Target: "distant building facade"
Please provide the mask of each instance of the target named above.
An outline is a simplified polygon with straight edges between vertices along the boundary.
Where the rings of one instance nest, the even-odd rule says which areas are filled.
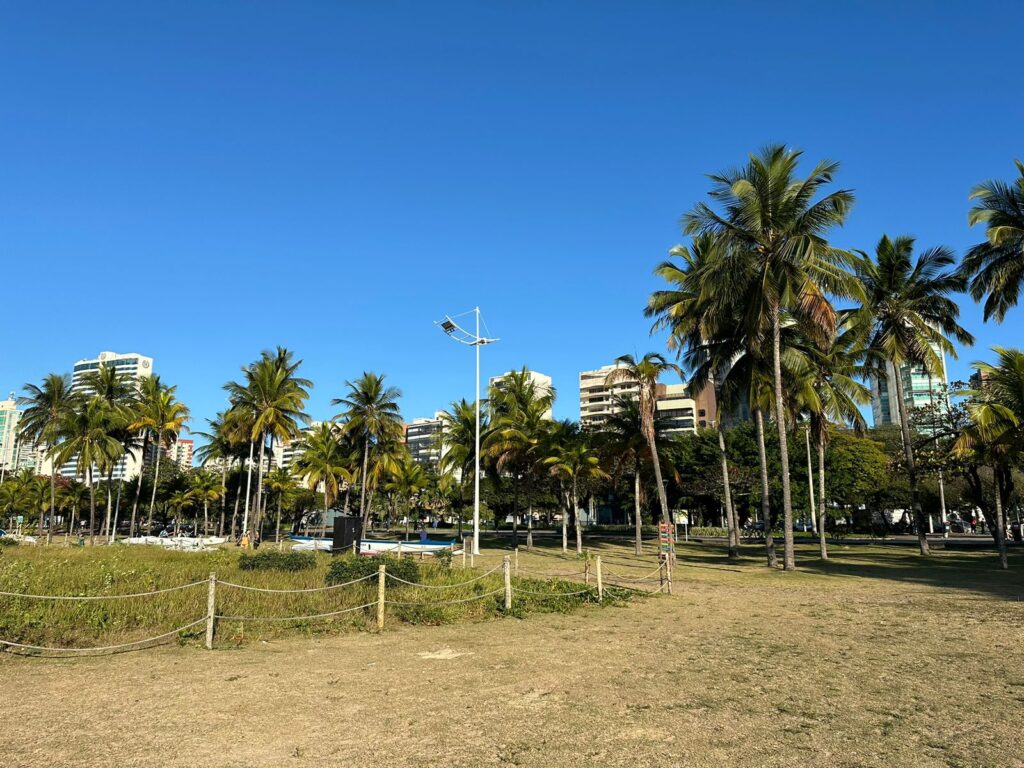
[[[166,450],[166,454],[169,459],[176,464],[183,470],[187,470],[192,469],[194,448],[194,441],[191,439],[183,439],[179,438],[172,443]]]
[[[538,393],[549,393],[553,392],[553,381],[551,377],[535,371],[527,370],[527,374],[530,381],[533,382]],[[498,376],[490,377],[489,382],[489,388],[493,388],[512,373],[517,373],[517,371],[512,371]],[[548,419],[553,419],[553,411],[549,408],[543,416]]]
[[[931,374],[923,366],[905,363],[897,368],[887,361],[883,375],[871,378],[871,405],[874,427],[901,425],[897,392],[897,374],[903,387],[904,401],[908,414],[916,408],[935,407],[940,414],[948,410],[945,389],[947,378],[945,357],[941,349],[935,348],[941,362],[939,373]]]
[[[440,460],[442,449],[440,440],[443,429],[443,423],[441,419],[441,412],[436,412],[433,418],[420,418],[404,425],[405,437],[405,443],[413,460],[417,463],[428,468],[436,468]]]

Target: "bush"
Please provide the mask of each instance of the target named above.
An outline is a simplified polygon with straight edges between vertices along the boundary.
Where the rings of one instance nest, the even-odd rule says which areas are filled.
[[[0,537],[0,547],[11,547],[18,546],[20,542],[16,539],[7,537]]]
[[[239,569],[245,571],[271,570],[296,572],[316,568],[316,556],[311,552],[287,552],[276,550],[264,550],[253,554],[242,554],[239,560]]]
[[[689,533],[690,536],[704,537],[728,537],[728,531],[726,528],[705,526],[703,527],[694,527],[690,528]]]
[[[381,564],[385,565],[389,574],[406,581],[418,583],[420,579],[419,569],[415,561],[388,556],[365,557],[352,555],[340,555],[333,559],[329,568],[326,581],[328,585],[340,584],[376,574]]]

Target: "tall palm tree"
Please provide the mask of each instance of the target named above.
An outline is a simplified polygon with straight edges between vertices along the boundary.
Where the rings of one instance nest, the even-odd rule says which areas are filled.
[[[582,555],[582,535],[580,523],[578,495],[580,481],[608,478],[607,474],[599,465],[599,459],[595,451],[588,445],[584,434],[578,432],[575,438],[552,447],[552,454],[546,458],[543,463],[550,468],[551,474],[567,479],[570,485],[570,496],[575,526],[576,553]]]
[[[976,302],[985,298],[984,319],[994,318],[998,322],[1002,322],[1008,310],[1017,304],[1024,281],[1024,163],[1015,160],[1018,176],[1011,184],[993,180],[984,182],[973,189],[970,196],[976,203],[969,213],[970,226],[982,223],[986,225],[986,240],[972,247],[966,255],[961,266],[961,277],[970,279],[969,291]]]
[[[407,454],[393,467],[384,484],[384,488],[397,500],[401,500],[404,508],[406,523],[406,538],[408,541],[410,523],[413,513],[417,508],[423,493],[430,487],[430,478],[425,469]]]
[[[263,351],[259,360],[243,369],[244,382],[228,382],[225,386],[234,409],[251,413],[253,417],[251,440],[259,443],[258,475],[256,497],[256,510],[253,517],[254,527],[259,527],[262,519],[262,490],[264,470],[264,458],[268,449],[266,442],[270,441],[269,450],[272,457],[275,440],[285,441],[297,439],[301,431],[300,425],[310,421],[303,409],[313,382],[296,375],[302,361],[293,361],[293,352],[278,346],[275,352]]]
[[[192,498],[202,504],[204,517],[203,535],[209,535],[209,504],[221,499],[223,491],[221,481],[215,476],[208,472],[198,471],[192,474],[190,485],[190,491]]]
[[[482,438],[481,453],[494,462],[493,482],[500,483],[504,477],[510,480],[513,491],[513,546],[518,547],[519,500],[523,482],[528,480],[540,459],[544,440],[551,424],[550,414],[556,395],[553,388],[539,386],[525,367],[520,370],[510,372],[497,380],[491,389],[489,400],[491,424],[486,439]],[[532,549],[532,515],[528,519],[527,546]]]
[[[196,458],[203,467],[214,461],[218,462],[221,470],[220,517],[218,528],[218,535],[223,537],[225,530],[226,502],[227,494],[227,472],[237,456],[241,441],[237,439],[237,434],[230,423],[230,411],[222,411],[216,415],[214,419],[207,419],[209,432],[197,431],[192,433],[206,442],[196,450]]]
[[[612,412],[607,416],[594,437],[601,453],[606,457],[613,477],[625,471],[632,475],[634,491],[634,510],[633,517],[635,554],[642,555],[642,511],[644,496],[642,481],[643,467],[649,464],[649,445],[642,426],[643,420],[638,400],[634,397],[616,397]],[[655,441],[660,453],[671,440],[665,431],[669,428],[668,419],[660,412],[656,412],[654,420]]]
[[[903,448],[910,488],[910,497],[921,554],[928,555],[927,526],[919,499],[918,478],[910,429],[908,408],[901,367],[920,366],[933,375],[942,374],[941,352],[956,358],[956,350],[950,338],[966,345],[973,344],[973,336],[958,324],[959,306],[950,296],[962,288],[962,279],[952,270],[955,260],[953,253],[946,247],[930,248],[913,259],[914,239],[908,235],[892,239],[884,235],[877,245],[874,260],[863,251],[857,266],[857,274],[865,289],[865,296],[855,321],[859,326],[866,354],[865,364],[877,381],[887,380],[889,370],[893,372]]]
[[[367,500],[370,454],[373,444],[389,438],[394,439],[401,433],[402,425],[400,410],[398,403],[402,393],[399,389],[385,384],[385,375],[365,371],[360,378],[354,381],[346,381],[348,391],[345,397],[333,399],[331,404],[344,406],[345,410],[334,418],[345,421],[345,429],[357,435],[362,445],[363,456],[360,474],[360,513],[365,528],[369,514]]]
[[[60,431],[66,438],[58,445],[55,455],[55,463],[62,464],[74,459],[76,463],[76,474],[86,477],[89,488],[90,502],[89,543],[95,544],[96,508],[94,469],[107,467],[123,455],[123,446],[113,433],[109,417],[109,410],[100,398],[90,397],[78,401],[78,405],[69,412],[64,414]]]
[[[151,531],[155,509],[162,453],[177,437],[190,417],[189,409],[176,398],[176,386],[162,384],[157,376],[152,376],[153,382],[145,387],[141,393],[139,405],[139,414],[131,429],[138,431],[147,431],[151,436],[151,443],[154,449],[154,473],[152,490],[148,513],[147,532]]]
[[[80,396],[72,390],[70,377],[65,374],[48,374],[41,385],[25,384],[26,395],[18,399],[20,405],[26,406],[20,421],[19,439],[24,443],[46,447],[46,452],[51,460],[50,485],[51,508],[56,507],[56,478],[57,466],[54,459],[59,443],[64,437],[62,430],[67,421],[67,417],[80,403]],[[44,518],[41,513],[39,527],[39,536],[43,534]],[[47,543],[52,543],[52,526],[47,535]]]
[[[638,383],[639,389],[638,401],[641,418],[641,431],[645,438],[655,477],[655,481],[660,507],[662,524],[670,524],[671,520],[658,450],[656,444],[655,419],[657,408],[656,390],[659,379],[664,375],[671,372],[681,376],[679,365],[666,361],[662,355],[655,353],[646,353],[642,359],[637,360],[631,355],[623,355],[616,359],[616,368],[608,373],[605,384],[610,385],[624,381],[634,381]]]
[[[817,197],[831,182],[840,164],[826,160],[817,164],[805,178],[796,176],[802,152],[773,144],[750,158],[744,167],[711,176],[714,186],[710,195],[721,211],[701,202],[682,218],[687,234],[713,233],[726,239],[730,261],[735,262],[734,274],[748,276],[760,289],[746,308],[747,327],[757,327],[764,319],[771,335],[776,423],[780,445],[785,544],[784,569],[796,568],[792,529],[792,507],[782,365],[782,320],[784,312],[827,333],[835,328],[835,313],[828,296],[860,296],[859,287],[843,267],[852,261],[851,255],[828,244],[828,231],[843,223],[855,197],[850,190],[839,190]]]
[[[322,422],[306,433],[303,437],[299,446],[299,452],[293,466],[296,475],[302,477],[310,490],[315,491],[319,488],[322,490],[324,507],[323,520],[325,526],[331,505],[337,497],[343,484],[352,482],[353,476],[350,467],[349,458],[343,447],[337,427],[329,422]]]
[[[281,538],[281,528],[282,510],[284,499],[296,490],[296,483],[289,470],[283,467],[277,467],[266,476],[266,483],[268,490],[275,496],[277,509],[275,533],[275,540],[279,549],[283,548],[283,542]]]
[[[972,399],[968,406],[970,422],[954,443],[953,453],[961,457],[969,457],[979,464],[989,466],[993,470],[995,518],[992,527],[1003,569],[1008,567],[1006,545],[1006,506],[1013,493],[1013,469],[1019,466],[1024,452],[1024,354],[1021,350],[995,347],[999,362],[995,365],[983,362],[973,363],[980,371],[983,383],[981,389],[968,392]]]
[[[60,507],[66,510],[70,510],[66,527],[66,534],[65,539],[68,540],[78,519],[78,510],[86,501],[88,496],[89,490],[85,485],[77,481],[72,480],[61,489],[59,500]]]
[[[174,536],[180,535],[182,518],[184,514],[184,510],[192,508],[194,504],[195,498],[192,491],[181,490],[173,492],[167,502],[167,503],[175,515]]]
[[[457,494],[459,535],[461,540],[466,495],[471,491],[476,465],[476,418],[475,403],[463,399],[451,403],[448,411],[442,413],[440,417],[442,427],[439,435],[440,449],[439,470],[443,476],[453,478],[452,491]],[[490,431],[490,423],[487,411],[487,401],[481,401],[480,425],[481,442],[485,441]]]

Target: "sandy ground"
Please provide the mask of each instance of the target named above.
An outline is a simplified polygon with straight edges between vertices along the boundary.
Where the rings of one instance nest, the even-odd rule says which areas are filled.
[[[1024,766],[1024,603],[995,600],[978,592],[870,577],[771,573],[752,560],[739,568],[713,559],[676,572],[676,594],[618,607],[458,626],[402,628],[379,634],[297,637],[230,650],[165,647],[116,656],[68,661],[0,657],[3,729],[0,763],[5,766],[493,766],[948,766],[1008,768]]]

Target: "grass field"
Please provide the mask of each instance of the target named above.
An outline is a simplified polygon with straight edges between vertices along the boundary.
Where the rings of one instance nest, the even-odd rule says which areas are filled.
[[[924,562],[906,548],[836,546],[831,563],[817,563],[810,546],[800,552],[803,570],[788,574],[766,570],[752,547],[739,563],[729,563],[717,546],[683,546],[675,576],[675,593],[609,607],[439,626],[401,624],[386,632],[282,636],[219,651],[169,646],[109,657],[66,660],[0,657],[5,702],[16,702],[4,719],[4,766],[498,766],[961,766],[965,768],[1024,767],[1024,559],[1017,550],[1006,573],[989,552],[943,552]],[[609,571],[640,572],[627,547],[595,545]],[[522,569],[557,571],[572,563],[551,552],[519,556]]]

